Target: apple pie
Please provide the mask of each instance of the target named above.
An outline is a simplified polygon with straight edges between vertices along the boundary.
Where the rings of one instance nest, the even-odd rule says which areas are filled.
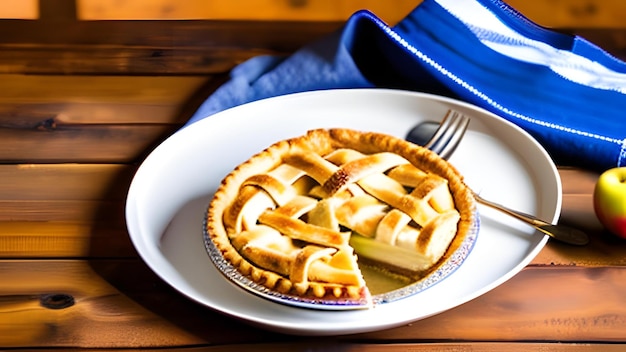
[[[206,220],[206,236],[226,260],[242,275],[272,291],[294,296],[328,300],[367,299],[371,294],[362,272],[363,265],[374,267],[390,274],[418,280],[431,272],[460,245],[474,223],[475,201],[458,171],[450,164],[429,150],[401,139],[384,134],[343,129],[317,129],[299,137],[277,142],[236,167],[222,182],[209,205]]]

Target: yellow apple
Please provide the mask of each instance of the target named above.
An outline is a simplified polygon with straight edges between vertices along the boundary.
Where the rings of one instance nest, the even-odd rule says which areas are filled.
[[[616,167],[602,172],[596,182],[593,195],[594,210],[599,220],[608,231],[622,238],[626,238],[626,167]]]

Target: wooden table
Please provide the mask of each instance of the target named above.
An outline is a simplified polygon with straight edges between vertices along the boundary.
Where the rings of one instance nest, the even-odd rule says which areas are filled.
[[[605,234],[593,213],[590,196],[598,174],[590,171],[560,167],[564,190],[564,201],[561,221],[588,231],[592,243],[580,248],[550,242],[531,264],[506,283],[480,297],[444,313],[394,329],[354,335],[319,338],[282,335],[252,327],[189,300],[157,277],[137,255],[128,237],[123,214],[126,191],[134,173],[146,153],[184,123],[200,102],[221,83],[232,66],[254,55],[290,53],[301,45],[340,27],[341,21],[302,22],[240,21],[128,21],[77,21],[73,1],[65,0],[52,7],[45,0],[39,20],[0,20],[0,349],[38,349],[218,351],[252,350],[263,351],[321,350],[346,351],[418,351],[427,350],[460,351],[486,350],[623,351],[626,347],[626,242]],[[624,30],[602,29],[575,30],[623,58]]]
[[[550,242],[528,267],[510,280],[487,294],[447,312],[391,330],[345,336],[319,338],[287,336],[254,328],[191,301],[160,280],[138,257],[131,254],[101,257],[95,247],[83,257],[7,258],[0,260],[0,343],[4,347],[83,348],[170,348],[176,350],[207,351],[232,351],[250,348],[265,351],[283,351],[319,349],[372,351],[437,350],[527,350],[531,349],[570,351],[622,351],[626,340],[626,243],[604,233],[594,217],[590,203],[595,174],[579,170],[565,168],[560,170],[564,186],[563,221],[584,229],[591,235],[591,243],[585,247],[576,247]],[[53,237],[55,241],[69,241],[71,227],[36,224],[31,230]],[[2,231],[2,241],[6,244],[9,231]],[[104,235],[117,237],[106,228]],[[14,224],[15,232],[20,230],[20,223]]]

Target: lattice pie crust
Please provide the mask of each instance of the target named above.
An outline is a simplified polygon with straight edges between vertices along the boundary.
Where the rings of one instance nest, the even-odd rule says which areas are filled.
[[[207,234],[225,258],[242,274],[272,290],[286,294],[327,299],[354,299],[366,297],[370,294],[359,267],[359,257],[367,258],[386,270],[417,278],[431,272],[443,258],[451,254],[467,234],[474,218],[474,200],[456,169],[429,150],[388,135],[343,129],[311,130],[304,136],[278,142],[241,164],[224,179],[209,206],[207,217]]]

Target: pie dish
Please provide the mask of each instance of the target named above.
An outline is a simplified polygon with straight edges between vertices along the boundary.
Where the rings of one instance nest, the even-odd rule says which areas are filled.
[[[474,241],[478,226],[474,200],[461,175],[453,166],[429,150],[391,135],[341,128],[311,130],[301,136],[279,141],[243,162],[225,177],[208,207],[205,225],[205,241],[213,261],[230,280],[258,292],[270,293],[286,302],[296,302],[313,308],[366,307],[391,300],[388,290],[368,284],[367,275],[363,276],[362,269],[389,277],[411,288],[445,266],[456,253],[454,264],[459,265]],[[398,297],[416,292],[405,290]]]

